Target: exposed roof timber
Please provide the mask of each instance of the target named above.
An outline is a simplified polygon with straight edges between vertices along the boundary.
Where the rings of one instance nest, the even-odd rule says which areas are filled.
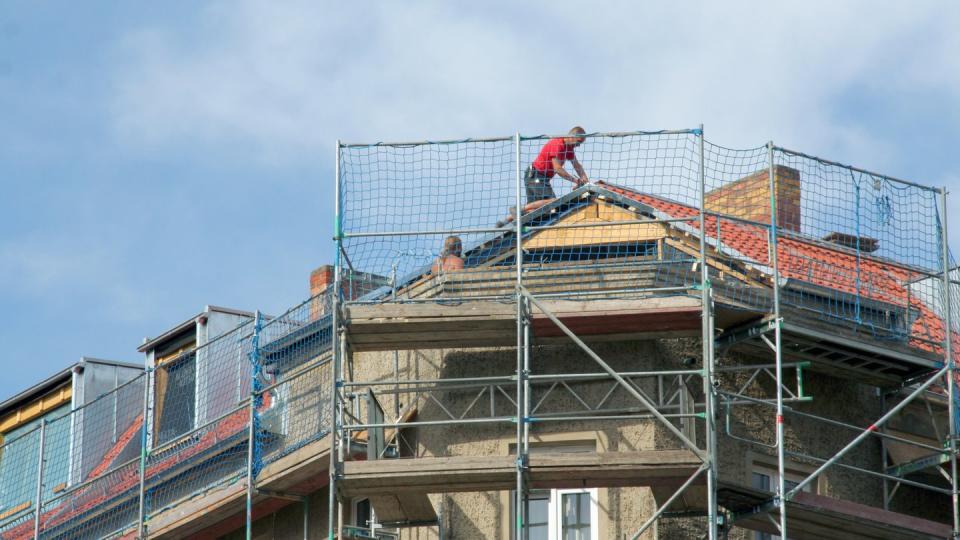
[[[615,192],[597,184],[586,184],[575,189],[543,206],[520,216],[520,225],[535,223],[545,219],[556,219],[567,213],[555,212],[562,207],[595,197],[600,197],[607,202],[629,209],[637,210],[653,217],[654,220],[669,220],[671,226],[683,232],[699,238],[699,229],[678,221],[676,216],[672,216],[653,207]],[[769,267],[747,262],[748,257],[736,250],[722,244],[717,249],[717,241],[707,236],[708,245],[728,256],[737,259],[767,275],[773,274]],[[502,242],[514,236],[515,231],[501,233],[491,233],[463,251],[466,256],[496,242]],[[397,289],[401,289],[412,284],[430,271],[432,263],[423,266],[398,279]],[[382,297],[390,291],[390,287],[382,287],[364,296],[360,300],[370,300]],[[511,241],[504,246],[508,251],[513,249],[515,244]],[[527,231],[525,238],[535,233],[535,231]],[[697,217],[692,217],[690,221],[695,221]],[[642,218],[637,222],[644,222]]]
[[[73,365],[58,372],[37,384],[12,396],[4,401],[0,403],[0,415],[5,414],[8,410],[39,397],[48,392],[56,389],[71,380]]]
[[[848,337],[844,337],[784,321],[782,327],[783,331],[807,338],[833,343],[841,346],[854,347],[858,350],[876,355],[880,357],[890,358],[932,369],[938,369],[942,366],[942,362],[919,355],[910,354],[887,347],[880,347],[864,340],[858,340]],[[856,341],[851,345],[850,341]]]
[[[934,359],[897,350],[891,347],[880,347],[854,336],[831,333],[783,321],[781,334],[784,344],[784,356],[812,361],[811,369],[849,377],[853,374],[862,381],[883,386],[897,386],[919,375],[926,375],[940,366],[940,362]],[[769,316],[762,320],[730,329],[717,338],[717,347],[737,347],[739,351],[745,348],[764,354],[772,354],[768,346],[757,340],[760,335],[773,330],[775,323]],[[823,350],[819,354],[814,348]]]

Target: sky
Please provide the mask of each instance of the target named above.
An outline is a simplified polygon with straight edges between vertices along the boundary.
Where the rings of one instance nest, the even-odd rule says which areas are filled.
[[[333,260],[334,141],[415,140],[561,132],[578,123],[595,132],[704,127],[708,140],[733,148],[755,147],[768,142],[955,191],[950,214],[960,208],[960,166],[955,158],[960,115],[960,2],[613,2],[587,5],[581,2],[373,2],[265,1],[67,2],[0,0],[0,335],[0,401],[87,356],[141,363],[136,346],[213,304],[276,314],[308,297],[308,272]]]

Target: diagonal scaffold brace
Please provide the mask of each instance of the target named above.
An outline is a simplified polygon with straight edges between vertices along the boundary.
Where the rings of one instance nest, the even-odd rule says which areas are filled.
[[[661,413],[656,409],[655,405],[646,398],[608,364],[545,306],[540,302],[524,287],[520,285],[519,290],[522,296],[535,306],[565,334],[572,340],[605,371],[632,396],[636,399],[677,438],[704,463],[709,463],[709,456],[687,437]]]

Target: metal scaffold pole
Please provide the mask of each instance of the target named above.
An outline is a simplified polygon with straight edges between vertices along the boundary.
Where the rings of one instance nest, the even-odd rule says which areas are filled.
[[[346,408],[345,396],[338,396],[335,422],[340,436],[337,442],[337,462],[340,468],[337,475],[342,479],[342,470],[350,445],[350,433],[343,428]],[[345,326],[341,329],[338,341],[340,359],[338,363],[339,372],[337,373],[338,387],[341,387],[346,378],[346,366],[350,359]],[[336,503],[336,538],[343,538],[344,514],[344,506],[342,500],[337,496]],[[356,402],[354,397],[351,402]]]
[[[953,335],[952,320],[952,303],[947,218],[948,207],[946,202],[947,190],[944,186],[940,193],[940,207],[942,233],[941,237],[942,249],[944,320],[945,324],[944,355],[948,369],[947,374],[948,404],[950,468],[953,534],[954,539],[960,537],[960,497],[958,497],[957,443],[957,414],[955,402],[956,396],[956,368],[952,356],[952,339]]]
[[[514,156],[516,209],[514,222],[516,241],[516,321],[517,325],[516,410],[517,429],[516,434],[516,461],[515,528],[515,539],[520,540],[525,539],[527,500],[524,483],[524,476],[527,463],[527,437],[526,422],[527,411],[525,407],[527,384],[525,371],[527,359],[526,316],[522,291],[523,252],[522,247],[522,205],[521,141],[519,132],[514,135]]]
[[[34,512],[33,529],[33,538],[38,540],[40,528],[40,519],[42,508],[43,480],[45,444],[45,440],[47,421],[45,418],[41,420],[39,430],[39,447],[37,469],[37,477],[35,497],[36,503]]]
[[[780,515],[780,538],[787,538],[786,485],[784,476],[785,468],[784,419],[782,357],[782,323],[780,309],[780,280],[778,262],[778,248],[776,180],[774,145],[771,140],[768,145],[769,168],[768,172],[770,203],[770,261],[772,269],[773,311],[775,323],[774,353],[775,357],[776,403],[776,440],[778,469],[777,488],[777,499]]]
[[[700,253],[702,320],[703,389],[705,404],[705,436],[707,459],[705,464],[707,477],[707,500],[708,534],[709,540],[715,540],[718,533],[717,529],[718,513],[716,495],[717,467],[717,455],[715,425],[715,395],[713,383],[714,357],[714,341],[711,285],[707,260],[705,211],[706,213],[706,185],[703,125],[701,124],[697,138],[698,143],[700,202],[699,226],[700,230]],[[719,229],[719,216],[717,216],[718,224]]]
[[[891,497],[890,479],[884,478],[883,481],[883,509],[889,511],[889,504]],[[881,462],[885,468],[890,460],[886,437],[881,437],[880,441],[881,447]],[[886,394],[882,393],[880,395],[880,410],[886,410],[887,403]],[[886,427],[881,429],[881,433],[886,433]],[[894,490],[897,487],[895,483]]]
[[[153,368],[148,368],[144,374],[144,384],[141,433],[141,449],[139,466],[138,507],[137,537],[141,540],[146,539],[146,502],[145,498],[146,470],[147,459],[149,455],[148,448],[148,425],[149,403],[151,374],[153,373]]]
[[[860,433],[845,446],[828,459],[822,461],[821,465],[803,480],[795,485],[786,496],[790,497],[801,492],[821,475],[827,469],[835,465],[854,448],[871,435],[878,433],[881,427],[936,382],[947,375],[950,368],[944,364],[934,375],[918,386],[905,398]],[[907,483],[901,477],[900,482]]]
[[[337,460],[338,434],[338,425],[337,421],[338,409],[339,374],[339,365],[341,361],[340,348],[340,287],[341,273],[342,227],[340,196],[340,172],[341,142],[337,139],[335,159],[335,246],[334,289],[332,296],[332,341],[333,361],[331,366],[330,411],[331,416],[329,433],[330,447],[328,511],[328,539],[332,540],[339,533],[337,525],[337,498],[336,483],[339,465]]]
[[[252,464],[253,460],[255,431],[254,425],[255,407],[253,394],[251,394],[248,403],[248,440],[246,470],[247,478],[247,483],[245,507],[245,539],[251,540],[252,536],[252,505],[254,493],[254,483],[252,471]]]
[[[245,517],[246,521],[246,540],[252,539],[253,505],[253,500],[256,493],[256,479],[257,473],[255,463],[258,459],[257,454],[257,410],[260,392],[260,381],[259,336],[262,325],[262,316],[259,310],[255,312],[254,331],[251,341],[251,350],[249,354],[251,365],[251,391],[249,401],[249,406],[247,456],[247,472],[246,509]]]
[[[523,302],[523,416],[523,450],[525,463],[528,463],[530,447],[529,444],[530,418],[531,414],[530,385],[530,339],[531,335],[530,316],[530,304],[524,297]],[[523,499],[524,535],[524,540],[527,540],[529,533],[527,526],[529,519],[529,497],[525,491]]]

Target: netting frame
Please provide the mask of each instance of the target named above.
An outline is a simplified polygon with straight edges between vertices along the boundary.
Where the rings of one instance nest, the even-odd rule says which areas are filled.
[[[842,167],[875,177],[882,177],[887,181],[925,190],[933,193],[940,204],[942,220],[942,233],[938,235],[938,242],[942,248],[943,276],[944,313],[947,330],[943,346],[944,370],[928,380],[928,384],[945,375],[952,375],[954,370],[950,340],[951,318],[951,299],[949,273],[949,256],[946,237],[946,217],[945,190],[940,190],[853,167],[848,167],[838,163],[777,147],[771,142],[764,146],[768,154],[769,202],[770,221],[766,223],[753,221],[749,224],[768,230],[767,237],[771,248],[774,299],[771,309],[777,322],[773,331],[775,338],[774,348],[775,358],[777,389],[776,404],[777,437],[779,449],[777,458],[780,475],[780,483],[773,505],[780,507],[781,517],[781,531],[786,532],[786,510],[780,501],[788,499],[798,488],[788,492],[783,483],[783,471],[786,458],[783,451],[783,425],[784,407],[783,384],[784,380],[783,371],[784,363],[780,353],[782,346],[780,335],[781,320],[779,291],[780,287],[779,268],[777,260],[777,241],[780,236],[777,229],[778,222],[777,203],[777,165],[775,159],[775,152],[785,152],[797,156],[812,159],[828,165]],[[357,145],[342,145],[338,140],[336,150],[336,183],[337,191],[335,244],[336,242],[337,280],[336,289],[340,291],[343,272],[348,271],[341,266],[343,259],[350,265],[349,272],[354,271],[347,252],[343,249],[343,240],[352,234],[342,229],[341,214],[343,208],[341,195],[341,151],[343,147]],[[528,355],[521,353],[529,344],[529,328],[524,331],[523,319],[529,311],[529,302],[519,292],[516,296],[518,329],[517,338],[518,361],[517,370],[518,396],[522,395],[523,375],[528,365]],[[949,402],[949,414],[951,425],[951,438],[950,445],[953,467],[952,491],[956,502],[957,483],[956,474],[956,447],[955,436],[954,385],[948,382],[947,387],[950,395]],[[704,217],[712,214],[704,205],[706,190],[703,171],[703,140],[701,126],[700,130],[690,130],[700,137],[700,204],[698,215],[700,230],[706,231]],[[330,533],[341,530],[335,523],[342,510],[336,512],[334,484],[337,479],[337,462],[333,460],[334,455],[331,451]],[[704,363],[713,365],[714,359],[714,340],[705,338],[714,331],[713,313],[705,314],[704,335]],[[706,232],[701,237],[701,263],[703,270],[701,285],[705,306],[710,305],[711,286],[705,263],[707,245]],[[715,488],[709,488],[709,495],[714,502],[709,504],[709,538],[716,538],[718,521],[722,521],[716,511]],[[521,200],[521,180],[520,147],[521,136],[518,132],[515,136],[517,146],[516,171],[516,201]],[[461,232],[478,232],[499,231],[503,229],[449,229],[427,231],[423,234],[453,234]],[[341,432],[338,428],[343,422],[343,410],[335,407],[334,424],[331,431],[335,434]],[[876,424],[861,434],[864,438],[876,430],[876,425],[881,423],[898,410],[899,406],[891,410]],[[522,289],[523,283],[522,263],[516,262],[518,292]],[[524,431],[518,422],[517,444],[520,449],[523,443]],[[521,475],[518,469],[518,509],[521,502],[522,482]],[[521,245],[521,226],[518,218],[516,227],[518,252]],[[715,214],[717,226],[717,244],[719,247],[720,214]],[[338,293],[337,298],[341,305],[351,304],[351,299],[345,299]],[[836,463],[836,459],[826,461],[818,473]],[[956,503],[954,504],[954,529],[958,531]],[[339,325],[336,333],[343,341],[346,329],[341,329]],[[940,272],[929,270],[924,274],[930,277],[937,277]],[[429,144],[429,140],[411,143],[391,143],[396,145],[411,144]],[[517,418],[525,418],[523,409],[518,405]],[[704,378],[705,388],[712,383],[712,375]],[[346,360],[350,356],[343,352],[342,348],[335,348]],[[911,394],[900,406],[914,398],[918,394]],[[517,533],[522,535],[522,524],[518,521]],[[715,414],[710,412],[710,425],[715,421]],[[859,242],[856,249],[858,260],[861,249]],[[716,427],[707,430],[715,437]],[[335,400],[343,399],[342,394],[335,394]],[[334,372],[342,377],[342,364],[340,369]],[[385,143],[377,143],[372,146],[390,146]],[[738,220],[731,216],[724,216],[723,219]],[[715,472],[715,466],[707,466],[708,470]],[[537,140],[544,137],[534,136],[530,140]],[[649,523],[636,534],[635,538],[644,530]],[[342,435],[337,439],[342,443],[344,438]],[[343,457],[341,453],[338,461],[342,462]],[[857,296],[860,296],[858,280]],[[447,143],[454,143],[458,141],[443,141]],[[661,132],[641,132],[645,133],[663,133]],[[654,514],[654,520],[660,512]]]

